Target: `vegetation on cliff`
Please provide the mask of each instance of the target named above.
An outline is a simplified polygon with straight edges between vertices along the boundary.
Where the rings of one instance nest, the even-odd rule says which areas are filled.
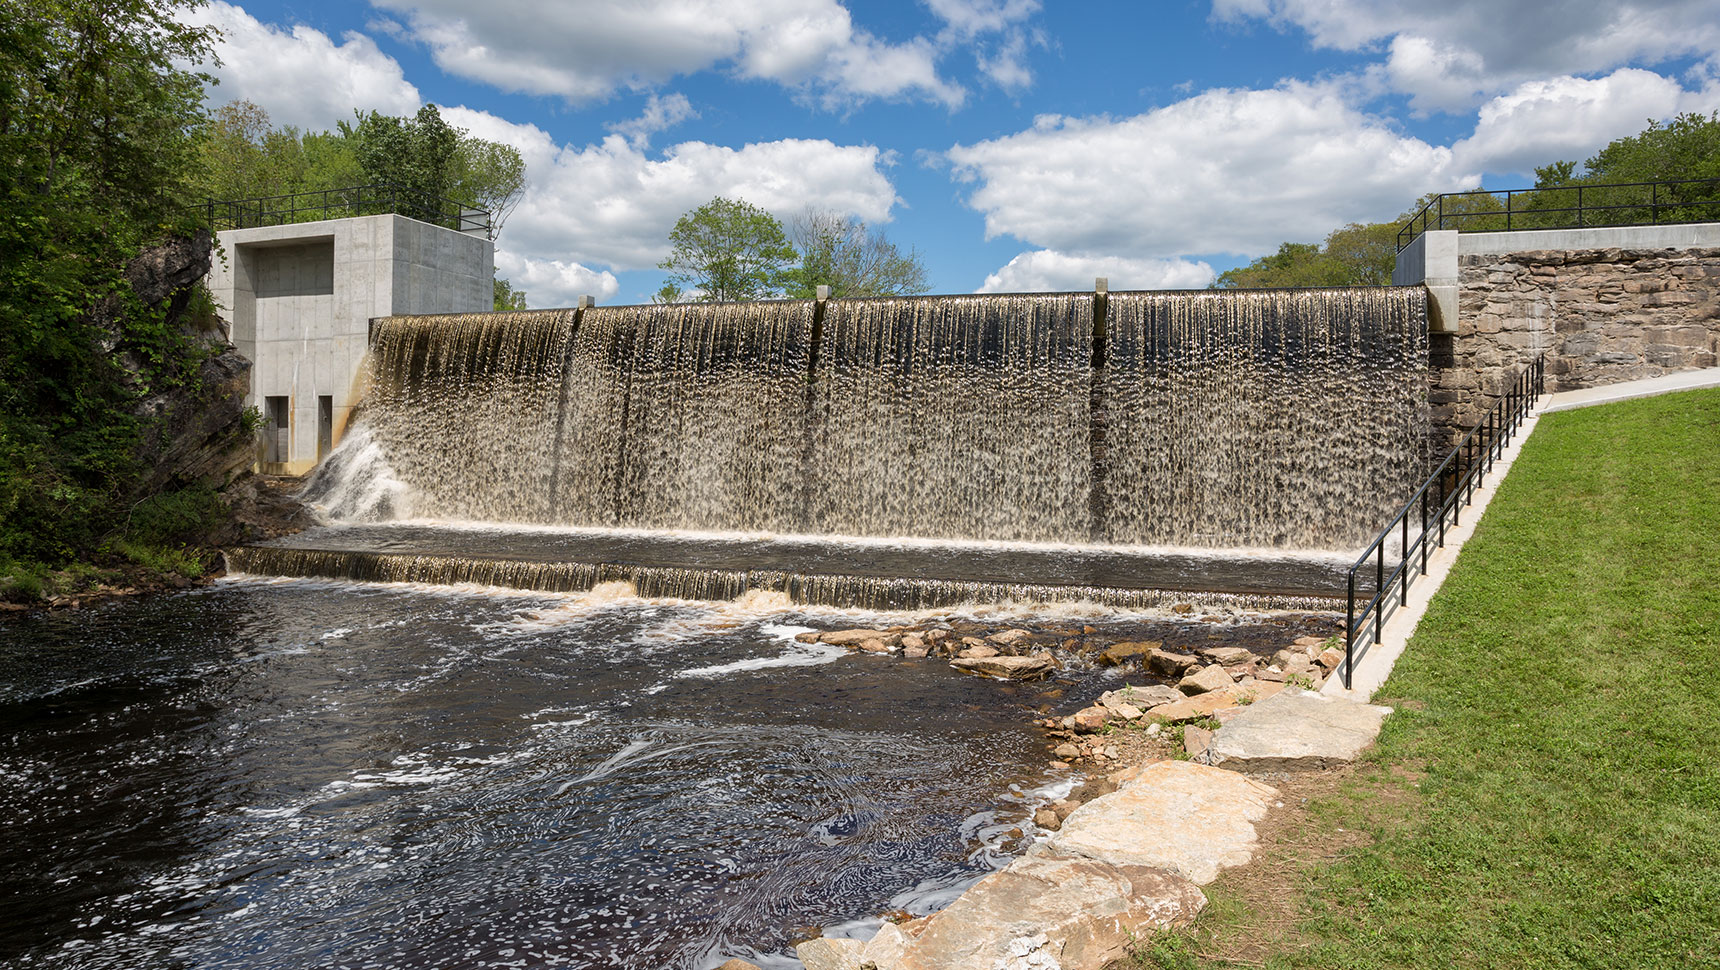
[[[106,567],[125,566],[194,575],[201,566],[183,547],[208,533],[222,515],[211,482],[157,475],[149,460],[166,430],[231,381],[207,367],[224,347],[205,333],[213,310],[196,295],[198,248],[207,271],[207,247],[177,215],[196,167],[204,76],[192,69],[211,55],[208,33],[176,21],[175,14],[200,0],[36,0],[10,5],[0,23],[0,264],[0,599],[36,599],[56,569],[61,581],[91,581]],[[177,237],[168,247],[190,260],[164,258],[158,246]]]

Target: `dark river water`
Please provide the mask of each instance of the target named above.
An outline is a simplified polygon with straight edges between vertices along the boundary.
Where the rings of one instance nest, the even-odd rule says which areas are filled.
[[[1027,720],[1045,691],[1066,690],[1060,710],[1108,686],[1097,674],[1078,685],[1015,685],[959,675],[940,662],[877,658],[792,642],[797,630],[855,625],[853,617],[733,604],[473,593],[301,581],[243,581],[0,624],[0,965],[112,968],[711,967],[734,955],[777,966],[799,927],[848,927],[898,907],[926,913],[1022,846],[1016,833],[1046,775],[1043,743]]]

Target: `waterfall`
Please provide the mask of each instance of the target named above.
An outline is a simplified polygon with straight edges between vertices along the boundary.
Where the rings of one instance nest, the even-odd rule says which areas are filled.
[[[698,532],[981,540],[1095,545],[1346,550],[1361,546],[1419,479],[1427,434],[1425,300],[1421,288],[1345,288],[1325,290],[961,296],[626,307],[386,318],[375,322],[366,402],[352,432],[313,478],[307,493],[338,519],[409,518]]]

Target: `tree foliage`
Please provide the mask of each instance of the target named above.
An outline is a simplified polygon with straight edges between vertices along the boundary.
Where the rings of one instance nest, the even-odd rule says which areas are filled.
[[[204,76],[190,69],[212,57],[210,32],[182,24],[179,13],[202,5],[199,0],[8,0],[0,25],[0,191],[6,217],[0,223],[0,570],[12,561],[61,562],[86,553],[116,525],[134,473],[140,424],[129,407],[140,395],[194,376],[199,348],[138,302],[122,270],[139,249],[170,231],[195,173]],[[123,373],[114,360],[122,354],[141,363],[141,371]]]
[[[831,297],[869,297],[920,294],[928,289],[926,270],[918,253],[912,249],[905,254],[880,231],[872,231],[864,222],[829,211],[810,209],[793,220],[789,232],[802,262],[787,274],[787,295],[804,299],[815,298],[818,285],[829,285]]]
[[[668,281],[658,295],[659,302],[677,302],[689,293],[699,301],[743,301],[780,296],[790,280],[789,271],[797,255],[780,222],[770,213],[745,201],[718,197],[680,217],[670,234],[671,252],[658,266],[670,272]]]
[[[304,132],[290,126],[274,128],[264,108],[243,100],[218,107],[206,126],[200,148],[201,163],[200,194],[214,200],[247,199],[348,188],[369,184],[389,184],[428,196],[469,204],[487,210],[497,231],[517,205],[527,185],[524,159],[510,146],[478,138],[445,122],[435,105],[425,105],[411,118],[356,112],[352,121],[341,121],[334,131]]]
[[[1508,217],[1503,193],[1472,192],[1445,195],[1435,213],[1430,213],[1428,226],[1471,231],[1570,227],[1580,224],[1576,208],[1599,209],[1612,224],[1720,220],[1720,184],[1657,185],[1621,184],[1720,178],[1720,112],[1682,114],[1665,123],[1650,120],[1642,132],[1614,140],[1580,166],[1572,160],[1555,161],[1536,168],[1535,192],[1512,193]],[[1331,233],[1323,244],[1285,242],[1277,252],[1221,274],[1212,285],[1217,288],[1388,284],[1395,261],[1397,231],[1436,197],[1430,193],[1392,223],[1350,224]]]
[[[1395,264],[1396,236],[1401,221],[1369,224],[1353,223],[1330,232],[1324,244],[1286,242],[1274,253],[1220,274],[1213,284],[1213,288],[1309,287],[1388,284]]]
[[[509,281],[499,277],[493,278],[494,296],[493,309],[497,311],[520,310],[527,310],[527,300],[525,291],[515,289]]]
[[[1713,178],[1720,178],[1720,110],[1708,116],[1697,113],[1680,114],[1667,123],[1650,120],[1643,132],[1614,140],[1586,161],[1580,174],[1576,172],[1574,162],[1558,162],[1537,169],[1537,187]]]

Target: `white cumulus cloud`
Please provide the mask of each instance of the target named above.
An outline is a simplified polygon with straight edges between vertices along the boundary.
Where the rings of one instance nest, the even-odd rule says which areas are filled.
[[[1566,159],[1581,162],[1611,140],[1640,132],[1647,118],[1665,119],[1683,110],[1710,109],[1720,102],[1712,92],[1689,92],[1674,80],[1646,70],[1627,68],[1595,80],[1565,76],[1525,83],[1481,106],[1475,133],[1453,146],[1460,165],[1500,173],[1531,173],[1535,166]]]
[[[591,295],[600,303],[611,301],[621,289],[614,273],[589,268],[576,262],[530,257],[499,248],[495,256],[497,275],[509,281],[513,288],[526,292],[529,305],[535,308],[569,307],[575,305],[579,297]]]
[[[217,0],[206,7],[184,13],[186,23],[216,27],[222,35],[215,49],[223,64],[210,70],[221,82],[211,94],[212,104],[243,99],[265,106],[275,124],[314,130],[330,129],[338,121],[351,118],[354,109],[375,110],[395,116],[415,112],[422,103],[418,88],[406,81],[400,65],[363,34],[348,31],[339,44],[322,32],[302,25],[288,29],[262,23],[238,6]]]
[[[985,215],[987,237],[1006,235],[1061,253],[1117,255],[1133,259],[1164,258],[1203,253],[1257,254],[1271,251],[1284,239],[1313,239],[1346,222],[1389,219],[1426,191],[1459,189],[1475,182],[1477,173],[1461,171],[1450,150],[1404,135],[1349,105],[1335,86],[1289,83],[1271,90],[1215,90],[1126,119],[1044,116],[1026,131],[948,150],[957,178],[975,185],[967,201]]]
[[[1077,256],[1046,250],[1020,253],[1003,267],[988,276],[977,292],[992,293],[1087,290],[1093,288],[1097,277],[1106,277],[1109,290],[1184,289],[1204,287],[1214,279],[1214,271],[1207,263],[1180,259],[1136,259],[1114,256]]]
[[[377,4],[400,14],[410,35],[427,46],[443,70],[509,91],[559,96],[575,103],[600,99],[620,90],[649,90],[679,76],[719,67],[744,78],[770,81],[802,90],[815,99],[834,105],[866,98],[917,98],[953,107],[964,101],[966,91],[938,74],[936,46],[923,37],[893,44],[855,25],[848,9],[834,0],[590,0],[577,4],[498,0],[475,5],[462,0],[376,0]]]
[[[897,197],[884,169],[892,162],[889,154],[869,145],[839,145],[823,139],[788,139],[729,147],[694,140],[674,145],[657,154],[649,154],[618,133],[584,146],[561,144],[537,126],[514,124],[484,112],[452,107],[443,113],[450,122],[484,138],[512,145],[522,153],[531,183],[508,223],[503,239],[506,249],[523,257],[623,271],[653,268],[668,252],[667,236],[679,216],[717,196],[741,198],[785,218],[811,205],[854,216],[874,224],[888,221]]]
[[[1430,3],[1419,0],[1213,0],[1213,17],[1222,21],[1262,20],[1281,28],[1293,26],[1304,30],[1316,46],[1345,50],[1370,50],[1383,45],[1388,51],[1382,74],[1394,89],[1409,94],[1415,107],[1426,110],[1465,111],[1524,82],[1562,75],[1599,73],[1630,65],[1652,65],[1675,57],[1710,57],[1720,52],[1720,0],[1564,0],[1560,4],[1458,0]]]

